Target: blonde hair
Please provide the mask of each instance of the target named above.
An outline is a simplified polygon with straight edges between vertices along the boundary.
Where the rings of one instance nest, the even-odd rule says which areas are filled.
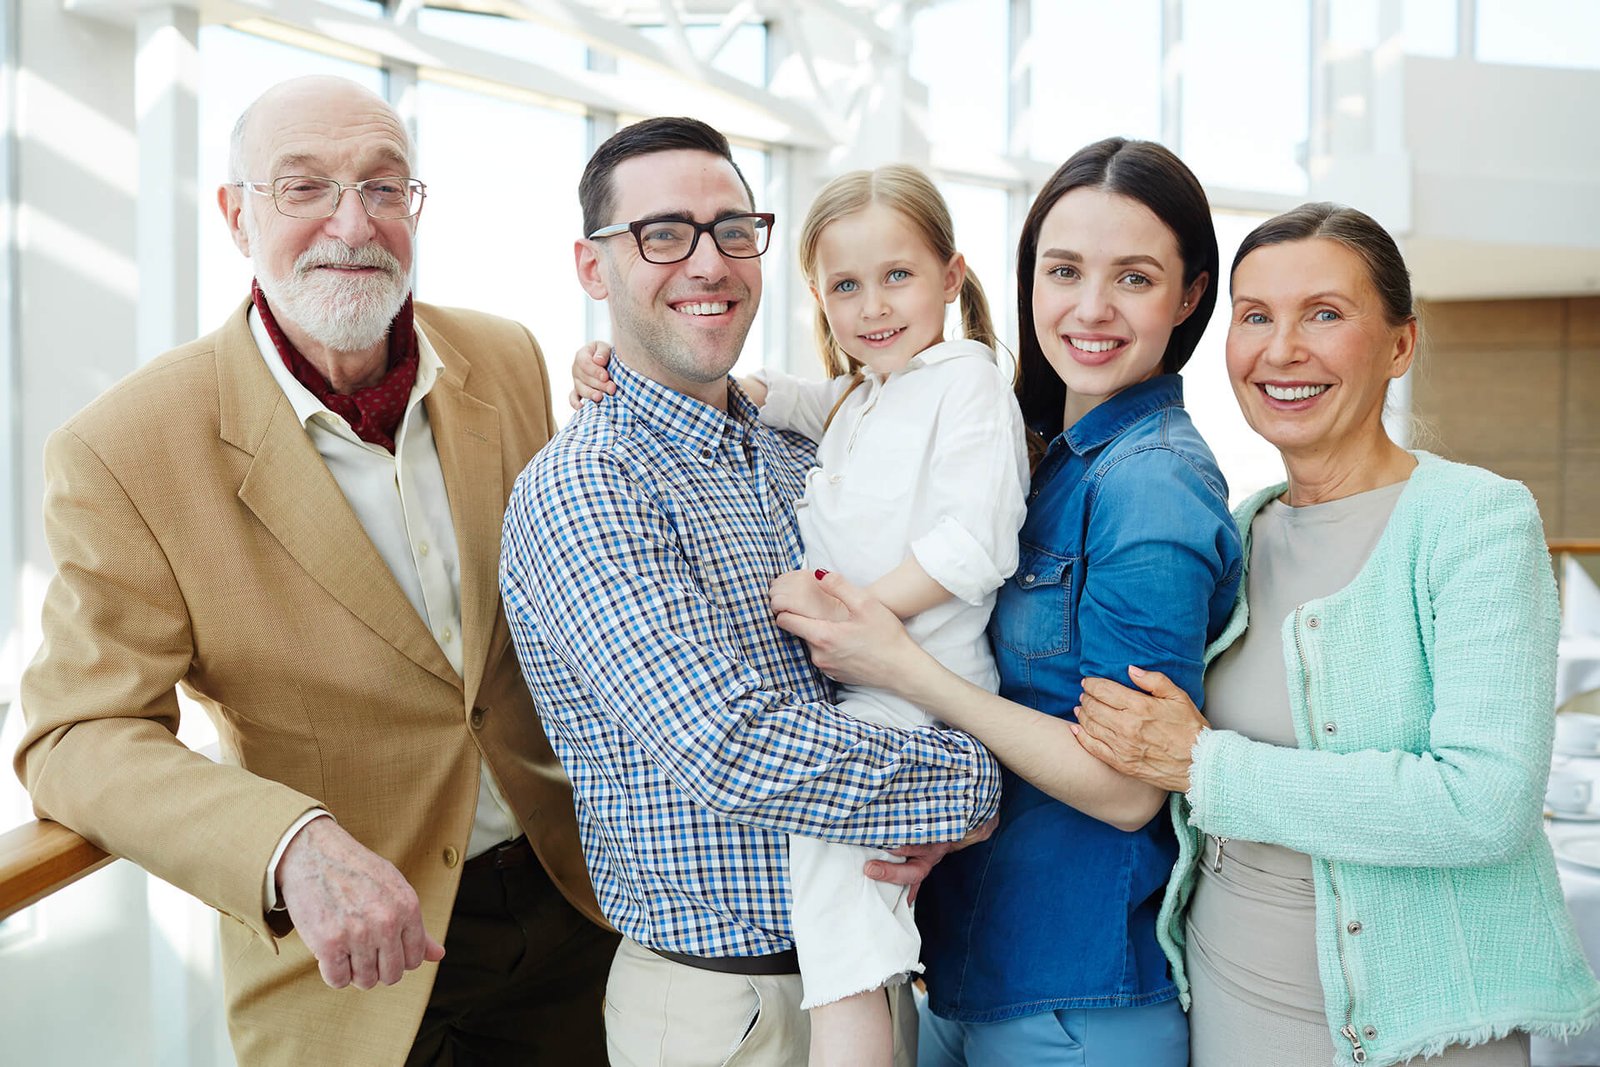
[[[829,182],[816,197],[803,223],[799,248],[800,267],[806,280],[815,287],[818,245],[822,231],[831,223],[878,203],[897,211],[920,234],[939,261],[946,264],[956,253],[949,208],[934,184],[924,173],[912,166],[898,164],[846,173]],[[973,272],[968,268],[958,297],[964,336],[994,348],[997,344],[990,310],[982,287]],[[843,350],[829,325],[820,300],[814,311],[814,330],[824,368],[830,377],[859,372],[860,363]]]

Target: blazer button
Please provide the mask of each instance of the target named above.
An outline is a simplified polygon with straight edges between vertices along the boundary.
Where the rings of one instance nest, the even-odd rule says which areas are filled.
[[[469,722],[472,729],[479,730],[482,728],[487,713],[487,709],[482,707],[474,707],[469,716]]]
[[[446,866],[453,869],[459,861],[460,856],[458,850],[452,846],[446,846],[443,851],[442,857]]]
[[[1347,930],[1349,934],[1353,936],[1361,933],[1363,928],[1361,922],[1353,920],[1347,924]]]

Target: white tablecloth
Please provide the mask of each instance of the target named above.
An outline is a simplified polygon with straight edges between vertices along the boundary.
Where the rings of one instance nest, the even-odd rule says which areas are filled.
[[[1580,940],[1592,968],[1600,972],[1600,870],[1561,860],[1558,855],[1557,865],[1560,882]],[[1535,1067],[1593,1067],[1600,1064],[1600,1026],[1563,1043],[1536,1038],[1532,1040],[1532,1062]],[[1547,833],[1553,846],[1566,839],[1583,835],[1600,835],[1600,821],[1547,820]],[[1600,757],[1585,759],[1557,756],[1557,763],[1569,768],[1591,769],[1596,780],[1600,780]]]

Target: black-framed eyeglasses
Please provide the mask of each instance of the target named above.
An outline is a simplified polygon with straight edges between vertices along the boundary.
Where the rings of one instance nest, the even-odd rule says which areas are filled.
[[[709,234],[721,255],[735,259],[749,259],[761,256],[768,248],[775,217],[773,213],[744,213],[725,216],[705,224],[676,218],[655,218],[611,225],[596,230],[588,235],[591,240],[632,233],[644,261],[659,265],[679,262],[692,256],[701,234]]]
[[[257,194],[271,197],[278,212],[288,217],[302,219],[322,219],[335,215],[345,190],[355,190],[368,216],[378,219],[399,219],[414,216],[420,211],[426,194],[426,185],[417,179],[397,177],[379,177],[348,184],[326,177],[296,175],[280,177],[271,182],[234,181],[232,185]]]

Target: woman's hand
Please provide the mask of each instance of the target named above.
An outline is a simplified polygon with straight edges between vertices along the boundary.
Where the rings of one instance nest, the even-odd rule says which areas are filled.
[[[781,575],[769,586],[769,604],[775,616],[788,613],[812,619],[843,622],[848,616],[843,604],[823,590],[820,581],[828,572],[822,570],[812,571],[794,570]]]
[[[821,579],[801,574],[802,580],[811,581],[814,589],[800,594],[787,581],[781,595],[776,581],[770,598],[778,626],[808,642],[815,665],[837,681],[849,684],[880,686],[909,697],[909,683],[921,658],[933,662],[911,639],[898,619],[888,608],[835,573],[819,572]],[[820,592],[828,599],[818,602],[813,594]]]
[[[604,397],[615,393],[616,387],[606,368],[609,362],[612,350],[605,342],[593,341],[583,346],[575,354],[572,369],[573,388],[568,397],[569,406],[576,411],[584,400],[597,402]]]
[[[1191,753],[1198,735],[1210,726],[1184,691],[1163,674],[1130,666],[1129,675],[1144,693],[1104,678],[1084,678],[1081,702],[1076,710],[1079,726],[1073,730],[1084,749],[1118,772],[1173,792],[1186,792],[1190,785]]]

